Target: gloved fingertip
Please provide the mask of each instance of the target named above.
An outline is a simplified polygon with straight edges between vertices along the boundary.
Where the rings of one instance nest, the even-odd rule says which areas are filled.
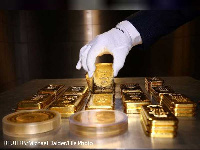
[[[88,74],[89,78],[91,78],[92,77],[94,72],[93,71],[89,71]]]
[[[81,65],[80,61],[79,61],[76,66],[76,69],[80,70],[81,69]]]
[[[114,76],[115,78],[118,74],[118,71],[114,70]]]

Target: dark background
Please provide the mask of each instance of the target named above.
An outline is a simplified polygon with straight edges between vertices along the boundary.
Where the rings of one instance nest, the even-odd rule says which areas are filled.
[[[92,29],[92,37],[93,37],[110,29],[130,15],[137,11],[117,10],[94,10],[90,11],[92,15],[92,21],[88,22],[85,18],[86,11],[76,10],[41,10],[37,11],[33,10],[2,10],[0,13],[0,92],[4,91],[31,80],[33,79],[50,78],[84,78],[85,73],[83,70],[79,71],[75,69],[76,64],[78,60],[80,48],[90,41],[86,36],[88,28]],[[200,58],[199,47],[200,39],[200,18],[198,18],[182,26],[167,36],[163,37],[150,48],[146,50],[140,50],[136,48],[132,49],[128,56],[124,67],[120,72],[118,77],[155,76],[191,76],[197,79],[200,79]],[[112,57],[108,56],[101,59],[100,62],[108,62],[112,60]]]

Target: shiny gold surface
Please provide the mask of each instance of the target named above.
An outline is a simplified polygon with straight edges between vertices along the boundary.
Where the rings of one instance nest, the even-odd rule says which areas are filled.
[[[64,95],[82,95],[86,94],[87,90],[88,92],[88,87],[86,86],[70,86],[64,93]]]
[[[92,109],[114,109],[114,94],[92,94],[90,99],[87,104],[85,109],[87,110]]]
[[[88,73],[86,75],[86,79],[88,86],[88,90],[91,92],[93,92],[93,77],[89,78]]]
[[[40,109],[44,109],[48,108],[51,103],[55,100],[53,95],[49,94],[36,94],[31,97],[26,99],[19,102],[17,106],[17,111],[21,110],[25,110]]]
[[[134,83],[125,83],[127,84],[122,84],[120,85],[121,93],[121,94],[125,93],[132,92],[142,93],[143,92],[140,86],[138,85],[140,84]]]
[[[122,95],[122,99],[124,107],[124,111],[127,113],[140,113],[141,107],[143,105],[149,105],[151,102],[147,97],[145,94],[141,93],[125,93]]]
[[[86,95],[64,95],[61,97],[55,102],[51,105],[49,109],[52,110],[59,112],[61,115],[61,117],[68,117],[76,112],[81,110],[83,107],[85,103],[85,101],[87,97],[84,96]]]
[[[161,103],[167,107],[168,107],[168,108],[171,112],[175,114],[175,116],[186,116],[186,117],[190,116],[194,116],[195,114],[196,108],[196,104],[189,99],[189,98],[184,95],[176,93],[168,95],[163,95]]]
[[[145,80],[145,89],[149,92],[151,92],[152,88],[153,87],[157,87],[165,85],[164,84],[164,80],[158,77],[146,77]]]
[[[69,120],[70,126],[70,132],[74,133],[74,134],[86,137],[94,138],[99,137],[97,138],[113,136],[118,135],[123,133],[127,130],[128,126],[128,120],[127,116],[123,113],[118,111],[106,110],[90,110],[86,111],[82,111],[75,114],[71,116]]]
[[[55,129],[59,127],[61,122],[60,116],[59,113],[53,111],[45,110],[25,110],[27,111],[22,111],[10,114],[4,117],[2,121],[3,123],[3,130],[4,134],[9,135],[7,136],[24,137],[35,134],[47,132]]]
[[[161,103],[161,101],[163,97],[164,94],[173,94],[174,92],[174,91],[171,87],[167,86],[164,86],[160,87],[154,87],[150,88],[152,89],[152,95],[156,100],[158,103]]]
[[[54,96],[59,96],[59,94],[60,94],[65,90],[65,86],[64,85],[60,85],[50,84],[44,87],[37,92],[40,94],[47,94],[45,93],[56,95]]]
[[[96,64],[96,69],[93,75],[94,84],[93,85],[93,91],[95,94],[102,93],[110,93],[114,92],[114,85],[113,72],[112,63],[98,63],[100,64]]]
[[[176,136],[178,125],[178,120],[166,107],[159,105],[145,105],[143,106],[142,106],[140,118],[141,118],[141,123],[144,131],[147,136],[156,137],[161,137],[172,138]]]
[[[159,105],[144,105],[140,108],[142,108],[141,113],[142,116],[143,114],[143,117],[147,119],[148,124],[152,125],[150,126],[163,125],[176,126],[178,124],[178,120],[166,107]]]

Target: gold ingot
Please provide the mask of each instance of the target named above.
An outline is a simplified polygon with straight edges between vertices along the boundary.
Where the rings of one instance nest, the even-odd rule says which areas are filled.
[[[53,95],[49,94],[36,94],[34,95],[30,98],[28,98],[19,102],[17,106],[17,111],[24,110],[40,109],[47,109],[51,103],[54,103],[52,102],[56,99],[55,98]]]
[[[106,137],[115,136],[123,133],[127,131],[128,127],[128,117],[123,113],[119,111],[109,110],[89,110],[85,111],[82,111],[77,113],[73,115],[69,118],[69,122],[70,132],[76,135],[84,137],[95,138],[102,138]]]
[[[127,84],[122,84],[120,85],[121,93],[121,94],[126,93],[131,93],[129,92],[138,93],[143,93],[143,92],[140,86],[138,85],[140,84],[134,83],[125,83]]]
[[[88,73],[86,75],[86,79],[88,86],[88,90],[93,93],[93,77],[89,78]]]
[[[152,126],[164,125],[167,126],[177,126],[178,122],[178,120],[170,111],[170,110],[163,106],[159,105],[144,105],[141,107],[142,111],[141,109],[141,114],[142,114],[145,119],[146,117],[147,123],[148,124]]]
[[[153,137],[161,137],[172,138],[176,136],[178,125],[178,120],[166,107],[159,105],[143,105],[141,111],[141,123],[143,128],[146,135]]]
[[[62,93],[66,90],[64,85],[58,85],[50,84],[44,87],[38,91],[38,94],[51,94],[56,96],[57,99],[61,94],[62,96]]]
[[[88,89],[88,87],[86,86],[70,86],[64,93],[64,95],[85,95],[87,93]]]
[[[122,95],[122,99],[123,103],[125,110],[124,108],[125,113],[140,113],[141,107],[143,105],[147,105],[151,104],[151,102],[144,93],[125,93]]]
[[[145,80],[145,88],[150,94],[152,90],[152,87],[159,87],[164,85],[164,80],[158,77],[146,77]]]
[[[174,92],[173,88],[172,90],[171,87],[167,86],[163,86],[161,87],[152,87],[152,95],[159,104],[161,104],[162,99],[164,94],[168,94],[167,95],[175,93]]]
[[[110,110],[114,109],[114,94],[92,94],[90,99],[87,104],[85,109],[87,110],[94,109],[106,109]]]
[[[176,93],[168,95],[164,94],[166,95],[163,95],[163,97],[161,103],[166,106],[171,110],[171,112],[175,114],[175,116],[183,116],[185,115],[186,117],[190,116],[194,116],[195,114],[196,108],[196,104],[189,99],[189,98],[184,95]]]
[[[20,137],[26,137],[34,135],[34,134],[45,133],[52,130],[56,129],[60,126],[61,122],[60,114],[56,112],[48,110],[24,110],[26,111],[22,111],[10,114],[4,117],[2,121],[3,123],[3,133],[9,136]]]
[[[70,116],[76,112],[80,111],[83,107],[85,103],[87,97],[86,97],[83,95],[64,95],[61,97],[55,102],[50,106],[50,110],[53,110],[59,112],[61,115],[61,117],[66,118]]]
[[[93,75],[93,93],[97,94],[102,93],[113,93],[114,91],[114,81],[113,74],[114,76],[113,72],[112,63],[100,63],[96,64],[96,69]]]

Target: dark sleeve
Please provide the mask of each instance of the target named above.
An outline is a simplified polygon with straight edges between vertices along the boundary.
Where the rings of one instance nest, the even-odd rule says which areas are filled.
[[[171,32],[180,26],[190,21],[196,17],[200,15],[200,11],[194,11],[174,10],[146,10],[144,11],[140,11],[130,16],[125,20],[127,20],[133,24],[136,29],[137,29],[141,36],[143,44],[141,45],[143,48],[147,48],[153,44],[155,42],[162,36],[167,34]]]

